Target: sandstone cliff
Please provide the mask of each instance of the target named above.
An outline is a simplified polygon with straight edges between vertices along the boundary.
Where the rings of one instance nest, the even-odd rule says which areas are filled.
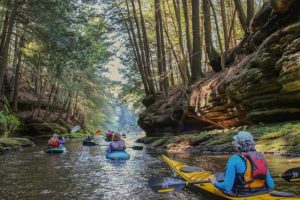
[[[268,122],[283,121],[293,119],[300,119],[300,1],[290,1],[291,5],[282,12],[269,1],[262,8],[257,14],[250,25],[250,31],[236,48],[231,50],[226,60],[227,69],[225,71],[207,76],[197,83],[188,88],[177,87],[171,88],[167,100],[164,100],[162,96],[149,96],[144,99],[144,104],[147,108],[139,117],[138,123],[146,132],[148,136],[159,136],[166,132],[175,134],[193,130],[202,130],[216,128],[226,128],[259,122]]]

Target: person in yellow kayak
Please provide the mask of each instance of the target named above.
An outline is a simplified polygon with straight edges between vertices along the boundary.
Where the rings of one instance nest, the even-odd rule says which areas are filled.
[[[274,182],[269,172],[266,161],[263,155],[257,152],[255,148],[256,144],[251,133],[246,131],[239,131],[233,138],[232,144],[235,150],[239,152],[239,153],[230,157],[227,163],[224,177],[224,181],[217,181],[215,177],[209,180],[218,188],[226,193],[237,195],[241,193],[263,192],[272,190],[275,186]]]
[[[106,151],[108,152],[115,151],[122,151],[126,149],[125,141],[121,139],[121,134],[119,133],[115,133],[112,138],[112,141],[108,146]]]

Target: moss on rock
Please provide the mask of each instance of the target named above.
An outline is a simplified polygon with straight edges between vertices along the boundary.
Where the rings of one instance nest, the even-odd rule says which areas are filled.
[[[256,147],[258,151],[269,153],[280,153],[284,154],[293,153],[300,153],[300,121],[296,121],[292,122],[289,122],[273,124],[260,124],[254,125],[250,127],[241,127],[229,129],[207,131],[194,134],[186,134],[178,136],[166,137],[147,137],[141,138],[137,141],[139,142],[147,144],[156,148],[161,148],[166,149],[172,151],[185,151],[216,152],[220,153],[229,152],[234,152],[231,142],[234,135],[240,130],[246,130],[252,133],[256,141],[257,145]]]
[[[33,143],[29,140],[25,138],[0,138],[0,153],[4,153],[9,151],[18,150],[22,147],[28,147],[33,145]]]

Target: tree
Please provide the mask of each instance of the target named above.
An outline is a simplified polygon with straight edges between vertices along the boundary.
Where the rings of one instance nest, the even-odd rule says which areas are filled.
[[[192,3],[192,16],[193,44],[192,64],[191,69],[191,83],[193,83],[199,80],[202,75],[203,77],[201,66],[201,61],[202,53],[200,43],[200,26],[199,7],[199,0],[193,0]]]

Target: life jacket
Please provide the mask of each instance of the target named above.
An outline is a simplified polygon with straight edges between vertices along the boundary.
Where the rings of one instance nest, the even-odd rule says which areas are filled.
[[[120,148],[120,142],[125,142],[123,140],[119,140],[118,142],[117,140],[117,145],[115,148],[112,143],[114,142],[114,141],[109,144],[109,151],[120,151],[125,149],[125,144],[123,149],[123,144]]]
[[[116,151],[118,150],[114,148],[111,142],[109,145],[109,151],[111,152]]]
[[[105,136],[108,138],[112,138],[113,136],[113,134],[111,133],[109,133]]]
[[[53,138],[51,138],[50,141],[49,146],[54,147],[59,147],[59,145],[60,145],[58,140]]]
[[[266,187],[267,167],[267,164],[265,159],[263,155],[255,151],[252,151],[248,152],[244,152],[240,154],[241,158],[245,161],[246,166],[246,170],[242,177],[240,176],[236,176],[241,180],[236,181],[243,186],[243,188],[253,189],[264,188]]]

